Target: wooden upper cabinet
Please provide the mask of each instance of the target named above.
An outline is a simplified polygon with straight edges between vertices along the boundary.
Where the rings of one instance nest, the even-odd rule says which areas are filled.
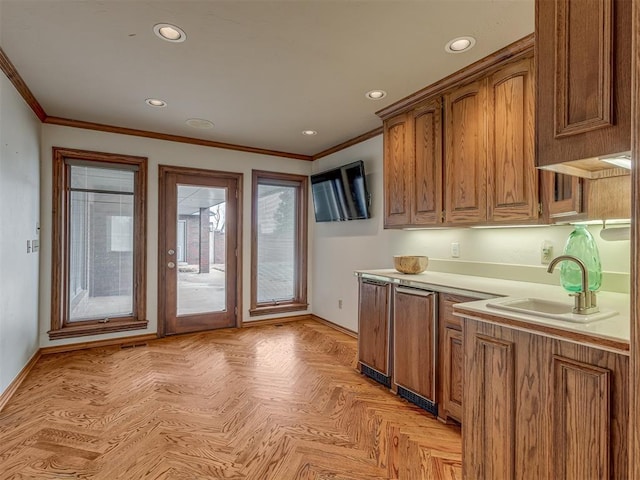
[[[397,109],[378,112],[384,119],[384,149],[385,229],[412,226],[452,226],[537,221],[539,214],[538,174],[535,168],[534,115],[533,36],[529,36],[479,61],[431,86],[415,100],[398,102]]]
[[[551,222],[564,218],[577,216],[583,213],[583,203],[582,199],[583,185],[584,180],[576,176],[572,176],[550,171],[542,171],[542,189],[548,217]]]
[[[445,95],[445,158],[444,162],[445,174],[445,222],[450,223],[472,224],[485,222],[487,217],[487,176],[486,119],[487,96],[486,79],[482,79],[455,89]]]
[[[536,0],[536,50],[537,66],[536,123],[537,165],[542,166],[614,154],[630,150],[630,124],[631,36],[632,2],[627,0]]]
[[[408,113],[399,115],[384,122],[384,137],[385,227],[399,227],[413,225],[434,225],[442,222],[442,141],[441,102],[437,99],[421,103]]]
[[[604,220],[624,218],[631,218],[631,183],[629,175],[608,177],[596,179],[586,179],[550,171],[541,171],[542,185],[548,219],[551,223],[559,221],[565,222],[572,220]]]
[[[412,123],[406,113],[391,118],[384,122],[384,175],[384,227],[391,227],[410,225],[411,211],[410,212],[412,164],[410,141],[412,134],[411,129]]]
[[[493,222],[538,219],[538,173],[535,167],[534,150],[534,92],[532,59],[525,59],[506,66],[490,76],[488,83],[488,126],[487,130],[488,142],[487,172],[488,178],[488,220]]]
[[[411,225],[434,225],[442,222],[442,109],[441,101],[437,99],[428,101],[416,107],[410,114],[414,136],[413,147],[413,156],[414,166],[411,181],[412,186],[411,219]]]

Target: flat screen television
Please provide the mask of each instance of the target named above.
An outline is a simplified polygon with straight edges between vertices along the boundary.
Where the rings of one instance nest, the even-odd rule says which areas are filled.
[[[311,175],[311,182],[316,222],[344,221],[370,218],[370,198],[367,188],[364,169],[364,162],[359,160],[340,167],[316,174]]]

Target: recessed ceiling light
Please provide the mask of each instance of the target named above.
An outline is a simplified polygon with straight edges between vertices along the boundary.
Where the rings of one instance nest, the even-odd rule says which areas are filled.
[[[153,107],[164,107],[168,104],[164,101],[159,99],[150,98],[147,98],[145,101],[146,104]]]
[[[214,124],[210,121],[205,119],[195,118],[191,118],[187,120],[186,119],[186,124],[191,127],[201,129],[209,129],[214,127]]]
[[[447,43],[445,47],[445,51],[449,53],[461,53],[469,50],[475,45],[476,41],[474,37],[468,36],[464,36],[455,38]]]
[[[162,23],[154,25],[153,30],[156,35],[160,38],[167,41],[179,43],[180,42],[184,42],[186,38],[186,33],[180,28],[174,25],[165,23]]]
[[[303,135],[310,136],[317,135],[317,131],[313,130],[304,130],[301,132]]]
[[[373,100],[378,100],[384,98],[387,94],[385,91],[381,90],[371,90],[365,94],[366,97]]]

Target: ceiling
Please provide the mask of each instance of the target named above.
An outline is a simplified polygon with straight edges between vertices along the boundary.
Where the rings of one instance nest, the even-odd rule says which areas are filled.
[[[375,112],[534,31],[534,0],[290,0],[286,1],[108,0],[0,0],[0,45],[48,115],[311,156],[381,126]],[[155,23],[174,23],[187,33],[186,41],[174,44],[159,39],[152,31]],[[470,35],[478,41],[468,53],[446,54],[444,47],[451,38]],[[215,123],[212,129],[196,129],[185,124],[188,118],[203,118]],[[372,102],[364,94],[373,89],[385,89],[387,97]],[[151,108],[144,103],[148,97],[166,100],[165,108]],[[300,133],[307,128],[319,132],[310,138]]]
[[[201,187],[186,185],[178,185],[177,193],[178,215],[191,215],[199,213],[201,208],[209,208],[225,202],[226,198],[227,189],[223,188],[207,187]]]

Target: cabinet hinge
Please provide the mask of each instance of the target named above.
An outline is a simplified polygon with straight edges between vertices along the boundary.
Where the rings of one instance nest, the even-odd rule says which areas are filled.
[[[539,202],[538,205],[538,212],[541,216],[543,213],[543,206],[542,202]]]
[[[236,188],[235,193],[235,197],[237,200],[238,196],[238,191]]]
[[[234,313],[237,317],[238,313],[238,308],[236,307],[234,307]]]
[[[444,224],[445,220],[446,214],[445,210],[442,210],[441,215],[441,222],[443,222]]]

